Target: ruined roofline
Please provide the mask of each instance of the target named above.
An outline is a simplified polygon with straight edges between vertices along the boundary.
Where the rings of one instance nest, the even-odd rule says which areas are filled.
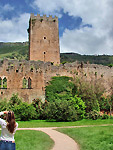
[[[52,22],[58,21],[58,17],[54,16],[56,17],[52,17],[52,15],[49,15],[49,17],[45,16],[47,15],[40,16],[40,14],[37,14],[37,16],[34,16],[34,13],[31,13],[30,19],[34,19],[42,21],[54,21]]]

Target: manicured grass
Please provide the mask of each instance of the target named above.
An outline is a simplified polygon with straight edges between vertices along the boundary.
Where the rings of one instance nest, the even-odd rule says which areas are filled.
[[[113,150],[113,126],[99,127],[95,126],[97,127],[89,127],[75,128],[71,128],[65,129],[67,128],[57,129],[57,130],[66,134],[73,138],[80,146],[80,150]]]
[[[113,124],[113,119],[99,120],[101,119],[97,120],[85,120],[84,118],[84,120],[72,122],[53,122],[55,121],[51,122],[48,122],[44,120],[38,120],[24,121],[18,121],[19,125],[19,128],[28,128],[32,127],[30,128],[45,127],[59,127],[70,126],[74,126],[89,125],[96,125],[109,124]]]
[[[16,146],[16,150],[49,150],[53,147],[54,143],[50,137],[46,134],[40,131],[30,131],[25,130],[23,131],[16,131],[15,138]]]

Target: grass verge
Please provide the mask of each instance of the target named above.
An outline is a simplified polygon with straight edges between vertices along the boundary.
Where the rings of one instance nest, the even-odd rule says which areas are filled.
[[[63,129],[64,128],[60,129],[56,129],[59,131],[68,135],[76,141],[80,146],[80,150],[113,150],[113,126],[99,127],[95,126],[97,127],[91,127],[75,128],[71,128],[65,129],[67,128]]]
[[[88,120],[84,119],[80,121],[70,122],[56,122],[52,121],[50,122],[43,120],[38,120],[24,121],[18,121],[19,125],[19,128],[30,128],[45,127],[58,127],[71,126],[75,126],[90,125],[96,125],[109,124],[113,124],[113,119],[99,120],[101,119],[95,120]]]
[[[50,137],[46,134],[40,131],[30,131],[25,130],[21,131],[16,131],[15,138],[16,146],[16,150],[49,150],[53,147],[54,143]]]

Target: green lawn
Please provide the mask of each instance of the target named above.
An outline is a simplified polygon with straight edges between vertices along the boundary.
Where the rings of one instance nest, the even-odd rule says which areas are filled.
[[[44,120],[38,120],[24,121],[18,121],[19,125],[19,128],[28,128],[32,127],[30,128],[45,127],[57,127],[70,126],[74,126],[89,125],[96,125],[109,124],[113,124],[113,119],[99,120],[100,119],[96,120],[85,120],[84,118],[84,120],[72,122],[54,122],[54,121],[52,122],[48,122]]]
[[[110,126],[110,124],[113,124],[113,119],[108,119],[104,120],[84,120],[73,122],[49,122],[40,120],[22,121],[18,121],[19,125],[19,128],[25,127],[30,128],[35,127],[33,128],[40,127],[55,127],[72,126],[91,125],[96,125],[109,124],[109,126],[101,126],[89,127],[71,128],[62,128],[57,129],[57,130],[66,134],[73,138],[80,146],[81,150],[113,150],[113,126]],[[29,131],[23,130],[25,131],[17,131],[15,135],[16,144],[17,150],[21,150],[19,149],[26,150],[48,150],[52,148],[54,143],[50,138],[49,136],[42,132],[38,131]]]
[[[97,127],[89,127],[75,128],[71,128],[65,129],[67,128],[63,129],[64,128],[60,129],[57,129],[57,130],[66,134],[73,138],[80,146],[80,150],[113,150],[113,126],[99,127],[95,126]]]
[[[40,131],[29,131],[26,130],[22,131],[16,131],[15,138],[16,146],[16,150],[49,150],[53,147],[54,143],[47,134],[44,133]]]

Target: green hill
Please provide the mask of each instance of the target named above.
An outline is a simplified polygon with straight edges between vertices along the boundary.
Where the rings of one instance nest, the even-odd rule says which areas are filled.
[[[61,62],[66,62],[64,61],[68,62],[72,62],[76,61],[80,62],[83,61],[85,63],[90,62],[88,63],[95,64],[99,64],[106,65],[113,64],[113,54],[112,56],[110,55],[82,55],[74,53],[61,53]]]
[[[24,43],[19,42],[13,43],[6,43],[0,42],[0,59],[3,59],[4,57],[9,59],[13,59],[24,60],[22,59],[28,60],[28,56],[29,46],[28,42],[22,42]],[[113,65],[113,54],[112,56],[108,55],[82,55],[75,53],[61,53],[60,55],[61,63],[70,62],[78,61],[79,62],[83,61],[85,63],[89,62],[90,63],[96,64],[109,65],[109,64]]]
[[[28,60],[28,51],[29,47],[28,42],[22,42],[24,43],[19,42],[13,43],[6,43],[0,42],[0,59],[1,59],[5,58],[3,57],[11,59],[16,59],[20,60],[24,59]]]

